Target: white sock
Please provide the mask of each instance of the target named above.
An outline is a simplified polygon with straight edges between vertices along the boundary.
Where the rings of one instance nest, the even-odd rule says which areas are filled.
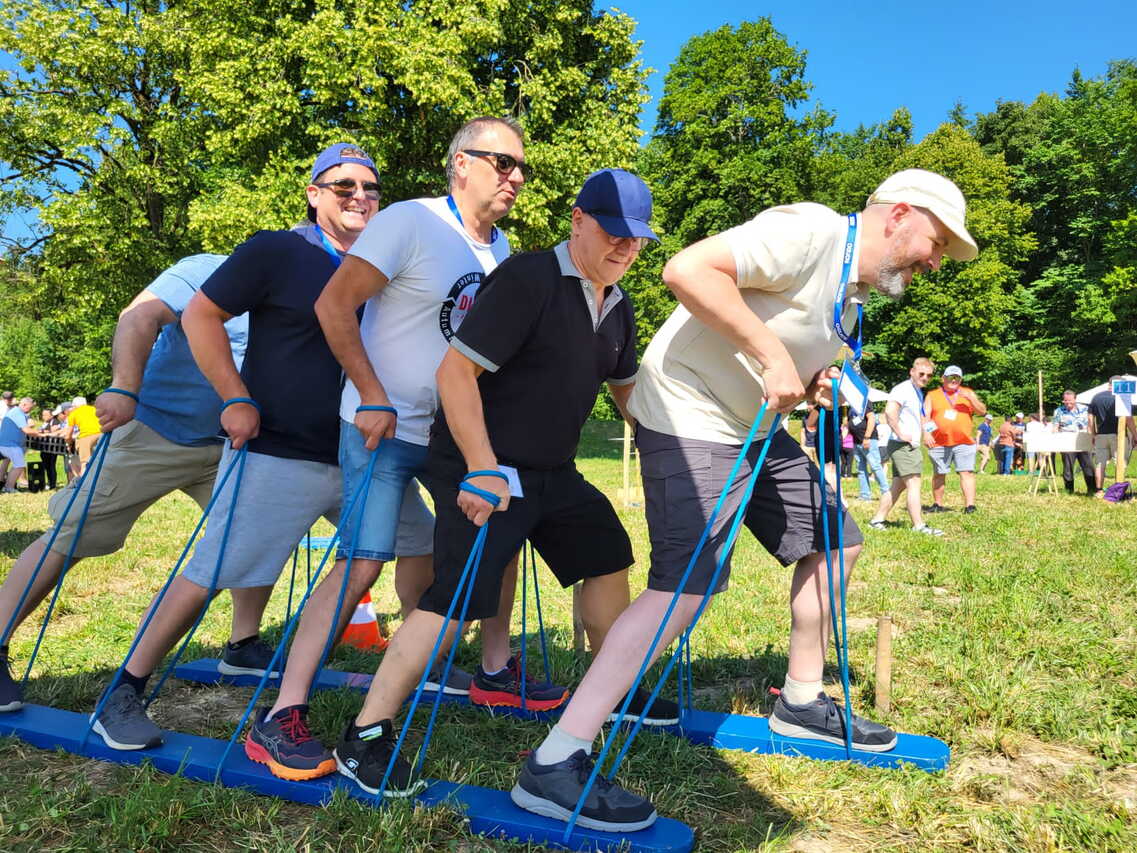
[[[813,702],[822,691],[822,680],[804,682],[796,681],[787,675],[783,686],[781,695],[786,702],[793,705],[804,705]]]
[[[535,757],[538,764],[548,766],[565,760],[579,750],[583,750],[587,753],[591,752],[592,741],[576,737],[562,730],[558,725],[554,725],[549,734],[536,751]]]

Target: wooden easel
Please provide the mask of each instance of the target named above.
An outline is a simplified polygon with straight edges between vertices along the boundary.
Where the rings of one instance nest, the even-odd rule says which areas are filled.
[[[1053,461],[1055,454],[1051,453],[1040,454],[1041,460],[1038,465],[1035,475],[1028,490],[1028,494],[1037,495],[1041,481],[1046,477],[1048,492],[1055,495],[1058,494],[1056,483],[1056,479]]]

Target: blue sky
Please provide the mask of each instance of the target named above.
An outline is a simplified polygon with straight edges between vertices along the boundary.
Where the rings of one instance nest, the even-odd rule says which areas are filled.
[[[1137,0],[1084,0],[1080,3],[1026,0],[924,4],[886,0],[851,3],[797,1],[775,6],[737,0],[622,0],[609,6],[598,0],[597,8],[618,8],[635,18],[645,64],[656,69],[647,82],[654,102],[647,104],[640,125],[647,134],[652,128],[665,73],[688,38],[715,28],[767,15],[792,45],[807,51],[806,78],[814,84],[810,105],[818,102],[837,116],[836,129],[850,130],[887,119],[898,106],[907,106],[912,114],[916,141],[938,127],[958,98],[972,115],[993,110],[998,99],[1030,101],[1041,92],[1063,92],[1075,66],[1088,78],[1103,75],[1110,59],[1137,57]],[[8,235],[23,234],[34,217],[26,215],[5,221],[2,231]]]
[[[1030,101],[1041,92],[1063,92],[1075,66],[1087,77],[1104,75],[1110,59],[1137,57],[1137,0],[1088,0],[1058,3],[1052,0],[937,3],[894,2],[886,0],[839,3],[804,0],[777,4],[719,0],[618,0],[606,7],[621,9],[637,21],[645,64],[657,70],[648,81],[653,101],[662,94],[664,75],[687,38],[723,26],[768,15],[790,44],[807,51],[806,79],[814,84],[811,100],[837,114],[837,130],[850,130],[887,119],[898,106],[907,106],[913,116],[916,141],[938,127],[958,98],[971,114],[993,110],[998,99]],[[655,122],[655,102],[647,105],[640,126],[649,133]]]

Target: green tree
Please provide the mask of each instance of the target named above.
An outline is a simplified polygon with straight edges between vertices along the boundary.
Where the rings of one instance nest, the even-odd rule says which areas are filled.
[[[567,230],[567,209],[585,175],[596,168],[631,164],[637,149],[638,114],[646,98],[633,21],[623,14],[594,13],[590,0],[475,0],[460,7],[434,0],[257,0],[237,5],[195,0],[176,4],[11,0],[0,11],[0,48],[18,61],[18,68],[0,73],[0,216],[20,208],[37,209],[41,231],[9,256],[38,251],[37,275],[14,297],[26,318],[58,321],[63,345],[92,369],[81,385],[96,386],[107,376],[108,330],[120,308],[154,275],[178,257],[203,249],[226,252],[255,229],[286,227],[304,217],[301,187],[315,152],[329,143],[346,139],[363,145],[380,165],[386,201],[445,191],[441,169],[449,137],[463,121],[482,113],[519,117],[529,136],[527,155],[538,171],[505,225],[520,248],[548,245]],[[0,306],[0,325],[11,315],[12,301]]]

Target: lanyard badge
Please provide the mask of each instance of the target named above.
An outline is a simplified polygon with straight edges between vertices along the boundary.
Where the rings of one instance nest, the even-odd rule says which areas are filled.
[[[833,329],[843,344],[842,350],[846,352],[841,371],[839,386],[840,394],[857,417],[863,416],[868,407],[869,384],[860,367],[863,338],[863,305],[858,302],[856,333],[855,338],[843,328],[843,318],[845,298],[850,277],[858,225],[858,214],[849,214],[847,218],[848,226],[846,243],[844,249],[840,282],[834,303],[833,316]]]

